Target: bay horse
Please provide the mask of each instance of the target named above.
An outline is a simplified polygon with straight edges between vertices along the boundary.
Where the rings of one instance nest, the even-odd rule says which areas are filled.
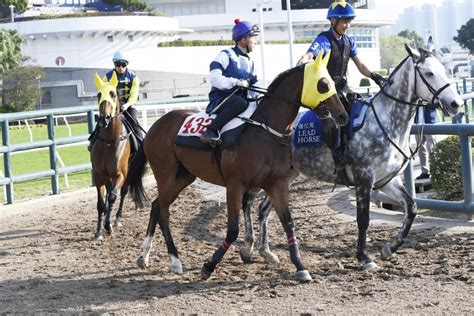
[[[125,197],[128,191],[128,187],[125,183],[128,170],[128,163],[131,153],[131,146],[129,138],[129,134],[122,122],[120,105],[116,90],[117,82],[117,78],[114,72],[110,82],[104,81],[96,74],[95,79],[95,83],[98,90],[99,118],[98,117],[99,133],[99,137],[92,146],[90,155],[92,164],[93,174],[93,178],[97,191],[97,203],[98,219],[97,228],[93,240],[99,240],[103,239],[103,232],[109,235],[112,233],[112,227],[110,223],[110,219],[112,208],[119,193],[120,195],[120,202],[116,215],[115,226],[122,226],[122,210]],[[105,220],[104,225],[102,224],[105,213]]]
[[[392,73],[389,79],[390,84],[383,87],[373,98],[369,105],[363,126],[348,143],[348,151],[354,158],[354,162],[346,166],[347,178],[341,183],[338,179],[338,184],[355,186],[357,210],[358,239],[356,257],[366,271],[378,267],[366,252],[366,236],[369,223],[370,197],[373,191],[377,191],[379,198],[384,198],[386,202],[401,206],[405,211],[405,219],[399,233],[392,242],[385,244],[380,251],[382,259],[387,259],[404,244],[416,215],[416,204],[405,188],[400,177],[409,159],[413,159],[414,151],[410,155],[409,138],[419,99],[435,105],[444,112],[452,116],[457,114],[463,102],[454,86],[450,84],[443,66],[433,54],[423,49],[416,50],[406,46],[408,55]],[[303,147],[293,148],[293,174],[289,177],[294,179],[301,173],[311,179],[316,179],[331,183],[336,181],[335,167],[331,149],[326,145],[318,147]],[[270,196],[266,196],[259,208],[259,253],[268,262],[278,262],[277,256],[271,252],[268,245],[267,224],[272,201]],[[245,233],[245,245],[241,250],[241,256],[244,261],[250,261],[254,237],[250,208],[257,192],[253,192],[244,203]],[[322,124],[331,124],[331,120],[324,120]]]
[[[291,261],[297,269],[296,278],[306,282],[312,278],[301,261],[295,233],[295,227],[289,210],[288,199],[289,192],[287,179],[291,166],[291,149],[287,142],[291,125],[297,114],[300,106],[315,107],[325,100],[325,106],[334,116],[338,124],[345,125],[348,120],[348,116],[336,93],[333,82],[326,69],[328,58],[323,59],[321,54],[314,63],[295,67],[280,74],[271,84],[251,118],[255,122],[262,123],[263,127],[249,124],[244,129],[235,146],[222,150],[218,160],[211,151],[187,148],[174,144],[178,132],[185,119],[194,112],[183,110],[171,111],[154,123],[145,137],[143,146],[131,163],[128,180],[134,201],[140,204],[146,196],[141,181],[147,159],[156,178],[159,197],[153,201],[148,226],[143,244],[143,250],[137,261],[138,266],[142,268],[148,267],[150,250],[158,221],[164,237],[171,261],[170,270],[175,273],[182,274],[182,265],[169,228],[169,206],[178,196],[182,190],[193,182],[196,177],[208,182],[226,187],[227,209],[228,218],[226,238],[213,254],[212,259],[204,264],[201,270],[202,277],[208,279],[232,243],[237,239],[239,231],[239,215],[244,196],[251,188],[262,188],[273,199],[277,213],[287,236]],[[314,97],[314,104],[308,104],[310,96]]]

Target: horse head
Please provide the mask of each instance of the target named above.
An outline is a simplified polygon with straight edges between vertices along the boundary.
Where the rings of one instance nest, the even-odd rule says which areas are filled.
[[[100,127],[107,127],[110,122],[112,118],[120,114],[120,106],[116,90],[116,88],[118,81],[115,72],[114,72],[110,81],[103,81],[96,72],[95,79],[95,83],[98,90],[98,95],[97,93],[99,108],[99,116],[98,123]]]
[[[349,118],[347,113],[337,94],[334,81],[332,79],[327,69],[327,65],[330,57],[330,50],[323,59],[321,51],[315,61],[305,64],[303,87],[301,97],[301,102],[304,106],[314,110],[325,112],[326,111],[330,113],[338,125],[343,126],[347,124]]]
[[[414,49],[405,44],[405,47],[414,64],[415,70],[415,93],[417,97],[442,109],[442,110],[450,115],[456,115],[458,112],[463,102],[455,87],[451,85],[446,73],[446,71],[441,62],[429,51],[422,49]]]

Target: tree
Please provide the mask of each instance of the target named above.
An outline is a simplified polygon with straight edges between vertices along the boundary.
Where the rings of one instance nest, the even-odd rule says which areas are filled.
[[[117,5],[121,6],[124,10],[131,11],[152,12],[154,9],[147,4],[144,0],[104,0],[105,3],[113,5]]]
[[[22,58],[21,46],[23,42],[23,39],[19,33],[13,30],[0,29],[0,78],[8,71],[18,65]]]
[[[18,67],[12,70],[4,77],[3,96],[3,112],[18,112],[30,110],[33,110],[35,105],[41,97],[41,90],[38,83],[40,79],[45,78],[46,74],[41,68],[32,66],[27,66],[23,67]]]
[[[404,44],[409,42],[408,38],[397,36],[392,36],[387,38],[380,38],[380,43],[381,67],[388,70],[397,66],[403,59],[407,54],[405,49]]]
[[[23,12],[27,9],[28,1],[29,0],[0,0],[0,18],[5,18],[10,17],[11,13],[9,6],[14,4],[15,8],[15,12]]]
[[[456,42],[458,42],[462,48],[468,49],[471,54],[474,54],[474,18],[472,18],[458,30],[458,35],[453,38]]]
[[[420,48],[425,48],[425,45],[423,40],[421,36],[417,33],[414,31],[410,31],[407,29],[404,30],[398,33],[398,36],[406,38],[410,41],[408,43],[411,47]]]

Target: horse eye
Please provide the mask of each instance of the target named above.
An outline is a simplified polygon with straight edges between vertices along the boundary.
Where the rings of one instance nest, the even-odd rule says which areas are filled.
[[[430,71],[425,74],[428,76],[433,77],[434,75],[434,73]]]
[[[330,89],[330,83],[328,79],[326,78],[322,78],[318,81],[317,85],[317,89],[320,94],[322,94],[327,93]]]
[[[101,92],[97,93],[97,98],[100,99],[101,97],[101,93],[99,93]]]
[[[115,98],[115,92],[111,91],[110,92],[110,96],[113,98]]]

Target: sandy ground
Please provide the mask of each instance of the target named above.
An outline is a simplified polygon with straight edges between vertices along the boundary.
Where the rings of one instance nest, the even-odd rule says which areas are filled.
[[[406,245],[389,261],[382,261],[378,253],[380,246],[395,236],[401,226],[403,214],[379,209],[372,210],[367,249],[380,267],[376,271],[364,272],[354,258],[357,235],[354,198],[350,189],[340,188],[331,194],[331,186],[313,181],[301,181],[291,188],[290,204],[297,229],[302,258],[313,278],[313,282],[301,284],[293,279],[294,267],[290,262],[283,230],[275,215],[271,216],[269,228],[271,247],[281,260],[279,265],[266,264],[256,251],[251,264],[243,264],[238,253],[240,241],[233,245],[211,278],[204,282],[200,277],[200,268],[225,236],[226,218],[225,203],[203,199],[202,193],[196,186],[187,188],[171,208],[171,224],[184,267],[184,274],[180,276],[168,272],[169,259],[159,229],[152,251],[149,270],[141,270],[135,264],[145,233],[149,209],[136,210],[127,198],[124,226],[99,243],[90,241],[96,226],[95,189],[88,189],[14,204],[0,206],[0,313],[75,313],[112,313],[116,314],[145,313],[174,314],[178,313],[217,314],[356,314],[474,314],[473,284],[474,266],[474,222],[418,217]],[[151,180],[146,188],[153,196],[155,189]]]

